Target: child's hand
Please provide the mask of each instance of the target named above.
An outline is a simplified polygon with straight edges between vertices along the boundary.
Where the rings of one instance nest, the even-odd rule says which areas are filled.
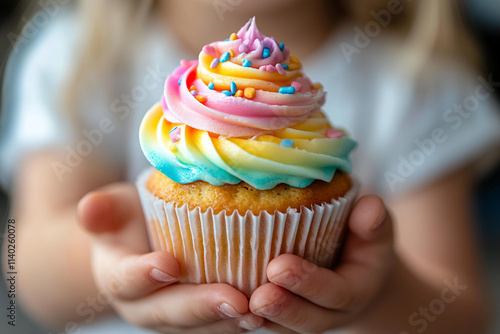
[[[393,243],[392,222],[381,199],[375,196],[364,196],[357,202],[349,220],[349,229],[340,263],[334,271],[318,267],[307,261],[291,254],[281,255],[270,262],[267,271],[268,278],[271,282],[260,287],[251,295],[250,308],[252,312],[273,322],[272,326],[277,328],[277,324],[298,332],[310,332],[317,333],[344,326],[357,318],[374,300],[393,266]]]
[[[150,252],[143,214],[137,193],[132,185],[117,184],[87,195],[79,202],[78,215],[81,226],[90,234],[93,272],[98,291],[99,300],[107,300],[124,319],[135,325],[167,333],[185,331],[191,333],[225,333],[240,332],[239,327],[250,329],[258,328],[262,324],[263,319],[249,312],[247,299],[244,294],[226,284],[174,284],[178,279],[180,271],[177,261],[172,255],[166,252]]]

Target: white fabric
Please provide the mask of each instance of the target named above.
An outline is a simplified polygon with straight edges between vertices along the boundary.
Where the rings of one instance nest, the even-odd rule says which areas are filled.
[[[476,77],[453,65],[438,66],[421,82],[413,82],[401,74],[394,65],[390,49],[373,43],[358,54],[352,54],[352,62],[348,62],[339,46],[339,42],[353,43],[353,29],[345,29],[342,33],[334,35],[315,56],[304,61],[305,71],[313,80],[321,82],[328,93],[324,109],[330,116],[334,125],[344,127],[359,144],[353,155],[354,171],[365,187],[388,196],[422,185],[475,158],[486,149],[500,142],[500,124],[497,107],[492,97],[486,98],[468,118],[460,116],[462,124],[455,129],[457,113],[451,121],[443,118],[454,105],[463,104],[467,97],[473,96],[480,83]],[[57,146],[75,149],[84,136],[70,131],[64,112],[57,103],[58,95],[64,87],[64,78],[75,56],[75,38],[78,29],[69,17],[52,20],[50,26],[39,34],[23,55],[15,55],[10,59],[5,82],[0,149],[0,177],[7,186],[25,155],[32,151]],[[148,165],[140,149],[138,141],[138,128],[143,115],[161,96],[165,76],[178,65],[180,59],[188,56],[170,35],[156,31],[147,36],[137,48],[140,52],[135,59],[131,76],[118,77],[110,83],[124,93],[111,102],[100,89],[85,94],[87,107],[82,112],[81,131],[96,129],[105,116],[115,126],[110,133],[104,133],[102,143],[93,147],[92,153],[107,158],[112,166],[120,165],[126,168],[128,181],[133,181],[140,171]],[[436,145],[434,151],[403,180],[390,187],[386,177],[387,172],[397,173],[402,158],[408,160],[411,154],[418,157],[416,140],[423,141],[432,137],[432,131],[441,128],[448,139]],[[95,324],[92,333],[107,333],[113,330],[95,329]]]

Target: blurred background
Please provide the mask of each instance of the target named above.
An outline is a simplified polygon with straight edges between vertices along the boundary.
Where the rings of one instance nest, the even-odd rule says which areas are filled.
[[[484,174],[476,185],[475,190],[476,215],[481,238],[482,249],[490,283],[495,296],[496,306],[496,326],[491,333],[500,333],[500,286],[497,282],[500,282],[500,252],[500,167],[497,159],[484,167]],[[493,81],[500,82],[500,0],[463,0],[462,4],[465,21],[480,44],[486,66],[483,76],[493,75]],[[0,5],[0,72],[3,76],[7,59],[12,48],[13,37],[19,33],[26,21],[40,6],[37,1],[1,0]],[[4,313],[7,305],[7,295],[3,278],[0,287],[0,308],[2,312],[0,324],[0,333],[43,333],[43,331],[37,328],[23,312],[18,309],[16,327],[8,326]],[[4,189],[0,189],[0,231],[4,231],[5,225],[9,217],[9,199]],[[0,99],[0,121],[2,118],[2,111],[4,105]],[[500,100],[500,89],[495,92]],[[3,87],[3,80],[0,80],[0,87]],[[0,132],[3,127],[0,122]],[[22,289],[22,285],[17,288]]]

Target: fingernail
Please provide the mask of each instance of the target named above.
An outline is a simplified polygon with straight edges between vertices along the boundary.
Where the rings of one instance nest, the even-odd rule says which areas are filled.
[[[238,313],[232,306],[226,303],[222,303],[218,308],[219,311],[224,315],[228,317],[233,318],[242,316],[242,314]]]
[[[295,285],[298,281],[298,277],[290,271],[284,271],[271,279],[272,282],[279,285],[286,286],[291,286]]]
[[[271,317],[276,316],[281,312],[282,308],[281,304],[276,302],[271,304],[270,304],[260,308],[255,311],[256,314],[266,317]]]
[[[376,221],[372,226],[372,231],[374,231],[378,229],[382,224],[385,220],[386,216],[386,210],[384,207],[379,214]]]
[[[238,324],[239,324],[239,327],[250,331],[256,330],[262,326],[262,319],[260,318],[258,322],[255,322],[251,320],[240,320]]]
[[[176,280],[176,278],[158,269],[154,268],[153,267],[150,274],[152,278],[159,282],[163,283],[167,283],[172,282]]]

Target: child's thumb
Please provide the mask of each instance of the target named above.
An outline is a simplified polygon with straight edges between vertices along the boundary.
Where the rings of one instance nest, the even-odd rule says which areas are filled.
[[[80,201],[77,208],[77,215],[79,223],[96,241],[112,242],[115,244],[125,243],[141,237],[145,232],[144,216],[136,189],[133,185],[124,183],[116,183],[86,194]]]

